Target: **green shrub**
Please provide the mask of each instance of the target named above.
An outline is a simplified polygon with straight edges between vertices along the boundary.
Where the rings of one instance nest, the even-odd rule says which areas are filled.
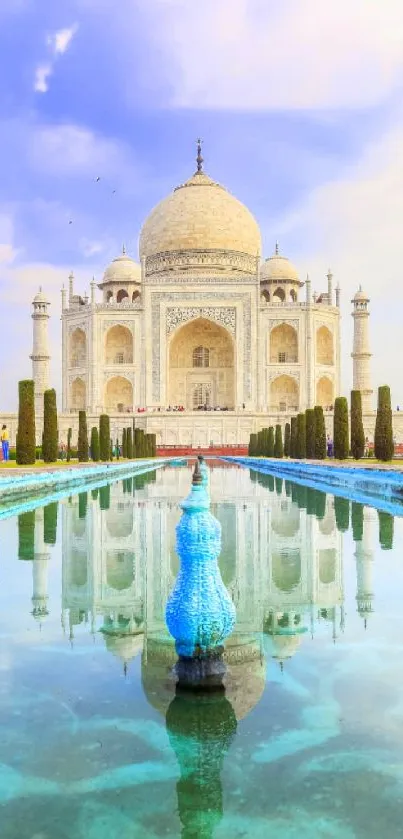
[[[116,439],[115,447],[116,457],[119,461],[120,457],[120,448],[119,441],[120,440]]]
[[[351,435],[351,449],[352,457],[357,460],[360,459],[364,456],[365,446],[365,438],[362,415],[362,401],[361,392],[358,390],[351,390],[351,427],[350,431]]]
[[[299,413],[297,417],[297,429],[296,452],[296,458],[302,459],[306,457],[306,422],[304,413]]]
[[[30,465],[35,463],[36,450],[35,429],[35,413],[34,382],[31,380],[23,380],[19,382],[19,401],[16,458],[17,463],[21,465]]]
[[[72,428],[68,428],[67,439],[67,453],[66,458],[68,463],[69,462],[71,458],[71,448],[72,432]]]
[[[110,506],[110,485],[108,484],[99,488],[99,504],[101,510],[109,510]]]
[[[286,457],[290,457],[291,427],[290,423],[287,422],[285,425],[284,442],[284,456]]]
[[[18,558],[21,560],[26,560],[30,561],[34,559],[35,527],[35,510],[23,513],[18,516]]]
[[[394,517],[388,513],[378,510],[379,528],[379,540],[382,550],[392,550],[393,546],[394,528]]]
[[[255,433],[250,434],[248,449],[248,455],[252,457],[256,456],[257,444],[257,434]]]
[[[267,437],[267,447],[266,451],[267,453],[266,457],[273,458],[274,456],[274,430],[273,426],[270,426],[268,430]]]
[[[128,426],[126,433],[126,441],[127,457],[130,459],[134,458],[133,457],[133,447],[132,432],[132,428]]]
[[[294,415],[291,419],[290,440],[290,458],[297,458],[297,445],[298,423],[298,417]]]
[[[112,461],[114,457],[113,442],[112,437],[109,442],[109,456],[111,461]]]
[[[89,453],[88,436],[87,422],[86,413],[84,410],[79,410],[79,419],[78,442],[77,451],[78,449],[78,462],[87,462]]]
[[[57,537],[57,526],[58,502],[52,502],[44,507],[44,540],[45,544],[56,545]]]
[[[127,458],[127,436],[126,428],[123,428],[122,435],[122,456],[123,458]]]
[[[326,457],[326,431],[323,407],[321,406],[315,406],[314,410],[315,418],[315,459],[324,460]]]
[[[100,453],[99,436],[98,427],[92,427],[91,434],[91,446],[90,444],[91,452],[91,457],[94,462],[98,462],[100,459]]]
[[[339,460],[343,460],[349,457],[349,440],[348,417],[348,405],[346,397],[338,397],[335,399],[334,412],[334,432],[333,436],[334,446],[334,457]]]
[[[276,424],[275,432],[274,453],[274,457],[279,458],[283,458],[284,454],[282,438],[282,429],[280,424]]]
[[[154,433],[150,434],[152,446],[151,444],[152,456],[152,457],[156,457],[157,455],[157,448],[156,435],[157,434]]]
[[[100,452],[100,457],[101,461],[105,462],[109,460],[110,456],[110,420],[108,415],[102,414],[99,421],[99,430]]]
[[[315,459],[316,430],[315,413],[314,409],[307,408],[305,412],[306,430],[306,457],[309,459]]]
[[[52,463],[57,461],[58,455],[58,433],[57,416],[56,393],[54,389],[49,389],[44,392],[44,421],[43,434],[42,457],[45,463]]]
[[[382,461],[388,461],[392,459],[394,452],[391,401],[390,388],[387,386],[382,386],[378,388],[378,403],[375,430],[374,449],[376,458]]]
[[[98,496],[98,488],[95,488],[91,490],[91,496],[93,500],[97,500]]]
[[[264,431],[262,428],[257,434],[257,456],[261,456],[266,453],[265,452],[265,438]]]

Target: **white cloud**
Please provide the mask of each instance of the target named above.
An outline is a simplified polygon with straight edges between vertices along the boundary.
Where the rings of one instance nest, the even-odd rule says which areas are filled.
[[[78,29],[78,24],[73,24],[71,27],[62,29],[55,32],[48,36],[47,42],[52,54],[52,59],[37,66],[35,70],[34,81],[34,91],[43,94],[47,92],[49,88],[49,80],[54,71],[55,61],[69,49],[72,40]]]
[[[346,392],[351,386],[352,361],[349,356],[352,338],[351,298],[361,283],[371,300],[370,331],[373,356],[373,386],[387,383],[391,385],[394,404],[403,403],[403,386],[401,374],[401,326],[403,303],[402,282],[403,164],[403,123],[367,149],[359,165],[347,168],[337,179],[315,188],[308,199],[278,224],[280,241],[294,240],[304,243],[304,255],[290,254],[300,266],[302,278],[308,270],[313,284],[319,290],[326,290],[325,274],[329,263],[334,273],[335,283],[339,280],[342,290],[343,332],[342,354],[344,369],[344,385]]]
[[[49,79],[52,74],[53,70],[52,66],[49,64],[44,64],[38,66],[35,71],[34,86],[35,92],[41,93],[45,93],[48,91],[49,83]]]
[[[75,24],[70,27],[62,29],[57,31],[48,37],[48,43],[56,55],[61,55],[65,53],[69,47],[73,38],[77,31],[79,25]]]
[[[247,109],[264,109],[366,107],[382,101],[400,81],[403,67],[403,6],[400,0],[389,0],[386,6],[376,0],[321,0],[281,0],[205,0],[202,5],[184,0],[157,0],[146,9],[153,25],[150,29],[161,55],[165,56],[167,74],[172,92],[171,105],[187,108]]]

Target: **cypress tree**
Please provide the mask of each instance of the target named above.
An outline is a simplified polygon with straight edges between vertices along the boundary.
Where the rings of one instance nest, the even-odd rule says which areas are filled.
[[[297,415],[291,418],[290,441],[290,458],[297,458],[297,441],[298,419]]]
[[[314,409],[307,408],[305,412],[306,428],[306,457],[309,459],[315,459],[316,428],[315,419],[315,413]]]
[[[123,428],[122,435],[122,456],[123,458],[127,458],[127,433],[126,428]]]
[[[146,447],[146,457],[148,458],[152,457],[152,436],[151,434],[147,434],[145,435]]]
[[[92,427],[91,434],[91,442],[90,446],[91,450],[91,457],[94,462],[98,462],[100,459],[99,433],[97,427]]]
[[[265,449],[265,444],[264,433],[263,429],[258,432],[257,437],[257,456],[261,456],[266,453],[264,449]]]
[[[98,496],[98,488],[95,488],[91,490],[91,496],[93,500],[97,500]]]
[[[324,460],[326,457],[326,431],[323,407],[321,406],[315,406],[314,410],[315,418],[315,459]]]
[[[351,520],[353,535],[353,539],[356,543],[362,541],[363,535],[363,518],[364,508],[362,504],[357,502],[352,502],[351,513]]]
[[[349,440],[348,417],[348,405],[346,397],[338,397],[335,399],[334,412],[334,432],[333,436],[334,446],[334,457],[339,460],[343,460],[347,458],[349,454]]]
[[[99,431],[100,453],[100,457],[102,462],[107,462],[110,458],[110,420],[108,415],[102,414],[99,421]]]
[[[274,457],[279,458],[283,458],[284,454],[282,438],[282,429],[280,424],[276,424],[275,433],[274,453]]]
[[[19,395],[18,428],[17,434],[16,457],[17,464],[22,465],[27,465],[34,464],[36,459],[35,419],[34,382],[31,380],[21,380],[18,385]]]
[[[86,413],[84,410],[79,410],[79,419],[78,442],[78,462],[88,462],[88,435]]]
[[[284,442],[284,456],[289,458],[290,454],[290,446],[291,428],[290,423],[286,423],[285,425]]]
[[[81,492],[83,493],[79,493],[78,499],[79,503],[79,519],[84,519],[86,518],[87,510],[87,505],[88,499],[87,492]]]
[[[30,561],[34,559],[35,526],[35,509],[21,514],[18,517],[18,558],[21,560],[26,560]]]
[[[391,550],[393,547],[394,525],[394,517],[388,513],[378,510],[379,526],[379,541],[382,550]]]
[[[44,421],[43,434],[42,459],[47,463],[52,463],[57,461],[58,455],[58,434],[57,417],[56,394],[55,389],[49,389],[44,392]]]
[[[53,545],[56,544],[57,536],[57,518],[58,506],[57,502],[52,502],[44,507],[44,540],[45,544]]]
[[[134,458],[133,457],[133,446],[132,435],[132,431],[131,427],[128,427],[126,433],[126,439],[127,457],[130,459]]]
[[[319,490],[315,490],[316,501],[315,508],[315,513],[316,517],[320,520],[324,519],[326,510],[326,493]]]
[[[72,432],[72,428],[68,428],[67,439],[67,449],[66,458],[67,462],[70,462],[71,458],[71,448]]]
[[[296,452],[296,458],[302,459],[306,457],[306,428],[305,413],[299,413],[297,417],[297,429]]]
[[[119,441],[120,440],[116,439],[115,449],[116,453],[116,457],[119,461],[120,457],[120,448]]]
[[[150,433],[151,443],[151,456],[156,458],[157,452],[156,433],[152,433],[151,435]]]
[[[273,458],[274,456],[274,430],[273,426],[270,426],[268,430],[267,441],[267,457]]]
[[[255,454],[257,447],[257,434],[253,433],[251,434],[250,434],[248,450],[248,455],[251,457],[255,456]]]
[[[344,532],[348,530],[349,526],[350,508],[350,503],[348,499],[341,497],[335,496],[334,500],[334,504],[336,523],[337,528],[340,532]]]
[[[362,401],[361,392],[358,390],[351,390],[351,427],[350,431],[351,435],[351,451],[353,458],[357,460],[362,458],[364,456],[365,446],[365,438],[362,415]]]
[[[375,457],[380,460],[384,461],[388,461],[392,459],[394,452],[391,401],[390,388],[387,386],[382,386],[378,388],[378,401],[374,441]]]

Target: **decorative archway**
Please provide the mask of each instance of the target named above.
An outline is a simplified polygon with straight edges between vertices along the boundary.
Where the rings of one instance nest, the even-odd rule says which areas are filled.
[[[319,379],[316,388],[316,404],[321,406],[324,408],[328,408],[332,407],[334,400],[334,390],[332,381],[328,377],[324,376]]]
[[[298,363],[298,335],[296,329],[286,323],[281,323],[270,331],[270,363]]]
[[[86,366],[86,335],[83,329],[78,327],[71,332],[70,341],[70,366],[73,368]]]
[[[72,383],[71,388],[71,409],[76,410],[85,410],[86,406],[86,386],[84,380],[80,378],[75,378]]]
[[[122,376],[115,376],[108,380],[105,387],[105,397],[104,401],[106,411],[110,411],[114,413],[119,413],[132,411],[133,407],[133,385],[128,379]]]
[[[275,303],[284,302],[285,302],[285,292],[283,288],[281,287],[277,287],[273,293],[272,301]]]
[[[330,330],[325,326],[321,326],[316,333],[316,358],[317,364],[330,365],[334,364],[333,336]]]
[[[108,365],[123,364],[133,364],[133,337],[130,329],[120,324],[117,324],[108,330],[105,340],[105,362]]]
[[[299,386],[297,381],[292,377],[284,374],[276,378],[271,382],[270,389],[270,409],[275,413],[291,411],[297,411],[299,407]]]
[[[121,303],[125,300],[129,300],[129,295],[126,289],[119,289],[117,293],[117,303]]]
[[[197,318],[178,328],[171,338],[168,351],[168,385],[167,394],[168,404],[172,406],[182,405],[190,411],[204,406],[233,409],[235,405],[235,357],[234,342],[228,331],[222,326],[204,318]]]

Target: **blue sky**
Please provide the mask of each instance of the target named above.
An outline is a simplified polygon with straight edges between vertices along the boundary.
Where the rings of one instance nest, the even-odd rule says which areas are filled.
[[[99,280],[106,265],[119,252],[123,241],[135,257],[141,224],[154,204],[194,170],[195,138],[202,135],[206,170],[249,206],[261,225],[266,257],[278,237],[281,250],[295,262],[303,279],[309,270],[314,289],[323,288],[329,264],[343,291],[343,384],[346,393],[351,384],[351,298],[360,282],[370,295],[374,385],[391,383],[394,403],[403,402],[399,345],[402,305],[400,272],[403,210],[403,126],[401,97],[403,76],[403,10],[400,3],[389,0],[385,7],[376,0],[318,3],[311,0],[219,0],[95,0],[2,0],[0,7],[1,50],[0,55],[0,286],[2,291],[0,410],[16,408],[16,379],[30,375],[31,328],[30,301],[41,283],[51,299],[52,383],[60,383],[60,289],[72,267],[82,290],[88,289],[93,273]]]

